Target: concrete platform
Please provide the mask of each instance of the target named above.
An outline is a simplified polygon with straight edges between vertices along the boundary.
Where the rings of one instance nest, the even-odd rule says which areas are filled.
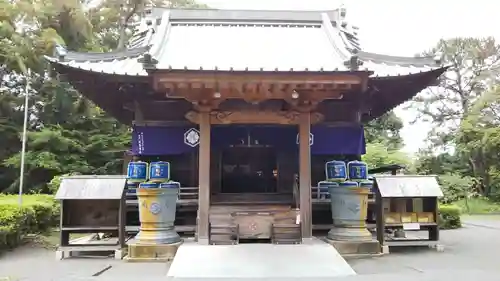
[[[317,239],[313,239],[305,243],[294,245],[252,244],[226,245],[200,245],[193,243],[184,243],[178,250],[176,256],[166,276],[173,278],[327,278],[357,275],[351,267],[340,255],[334,247]]]

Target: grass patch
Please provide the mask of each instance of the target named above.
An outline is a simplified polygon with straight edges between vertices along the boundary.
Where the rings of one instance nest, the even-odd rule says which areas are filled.
[[[49,249],[55,249],[59,246],[60,238],[60,232],[58,228],[54,228],[42,233],[28,235],[23,238],[23,243],[28,244],[35,247],[41,247]],[[91,235],[90,233],[80,233],[76,234],[72,233],[70,236],[70,241],[74,239],[85,237]]]
[[[479,214],[464,214],[466,215],[462,215],[461,217],[466,220],[480,220],[484,221],[487,220],[492,221],[496,221],[500,220],[500,215],[492,214],[493,215]]]
[[[53,202],[54,198],[53,195],[43,194],[27,194],[22,196],[23,205],[31,205],[38,204],[41,202],[49,203]],[[6,195],[0,194],[0,203],[1,205],[6,204],[18,204],[18,199],[19,199],[18,195]]]
[[[22,198],[22,206],[28,206],[26,207],[42,204],[53,204],[54,202],[54,198],[52,195],[38,194],[36,195],[23,195]],[[19,199],[18,195],[6,195],[0,194],[0,205],[18,206],[19,202]]]
[[[453,203],[454,205],[458,206],[463,214],[492,214],[496,213],[500,214],[500,203],[490,201],[486,198],[471,198],[467,200],[463,200],[463,199]]]

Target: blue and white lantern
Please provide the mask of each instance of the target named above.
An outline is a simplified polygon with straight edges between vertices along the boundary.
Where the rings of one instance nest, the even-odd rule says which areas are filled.
[[[153,182],[144,182],[139,184],[139,188],[157,188],[159,187],[159,183]]]
[[[163,182],[167,182],[170,178],[170,163],[168,162],[158,161],[160,162],[154,162],[150,164],[149,175],[149,180],[152,182],[156,182],[160,183]]]
[[[179,189],[180,187],[180,183],[178,182],[172,181],[168,181],[170,182],[160,183],[159,188],[171,188],[169,189],[175,188]]]
[[[126,185],[126,189],[128,194],[135,194],[137,187],[138,189],[139,183],[133,182],[129,182],[131,181],[127,180]]]
[[[365,162],[357,161],[352,161],[347,164],[348,176],[349,180],[352,181],[366,181],[368,178],[368,168],[366,163]]]
[[[145,182],[147,179],[148,164],[146,162],[138,161],[136,162],[131,162],[128,164],[127,171],[127,176],[128,182],[133,183],[138,183]]]
[[[347,178],[347,172],[346,165],[344,161],[333,160],[326,163],[325,166],[326,179],[327,181],[340,182],[345,181]]]
[[[325,194],[324,198],[330,198],[330,188],[338,188],[339,186],[340,185],[336,182],[326,181],[322,181],[318,183],[318,192],[320,192],[320,194]]]
[[[350,181],[343,181],[345,182],[340,182],[339,184],[339,188],[358,188],[359,186],[358,182]]]

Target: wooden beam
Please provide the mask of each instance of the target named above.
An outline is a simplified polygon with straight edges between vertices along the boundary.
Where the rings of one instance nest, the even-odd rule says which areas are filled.
[[[299,124],[299,117],[300,113],[295,111],[267,111],[248,110],[244,111],[212,111],[210,114],[210,124],[215,124],[219,125],[224,124],[271,124],[294,125]],[[202,113],[194,111],[190,111],[185,116],[189,121],[196,124],[200,124],[202,117],[201,118]],[[311,114],[311,123],[315,124],[323,121],[324,117],[322,114],[315,112]]]
[[[319,85],[326,84],[332,85],[337,84],[337,85],[348,84],[360,85],[370,74],[369,72],[324,72],[320,73],[294,72],[286,72],[282,73],[274,72],[270,73],[250,72],[194,72],[186,71],[174,72],[157,72],[153,74],[153,80],[154,88],[158,89],[161,83],[185,83],[189,84],[198,83],[201,85],[208,84],[210,89],[212,85],[233,83],[238,84],[254,83],[258,80],[258,83],[283,84],[315,84]]]
[[[179,87],[177,83],[167,83],[162,91],[165,91],[165,97],[173,99],[185,99],[192,102],[199,101],[209,101],[214,102],[218,100],[221,101],[231,99],[242,99],[250,103],[259,103],[266,100],[273,99],[284,99],[282,100],[295,99],[306,100],[320,102],[327,99],[343,99],[344,93],[349,90],[333,88],[311,89],[303,89],[295,90],[293,85],[261,84],[252,83],[248,84],[233,84],[222,87],[218,86],[214,88],[205,88]]]
[[[302,237],[306,239],[312,238],[312,220],[311,185],[311,162],[310,141],[309,143],[310,136],[311,114],[306,112],[300,114],[299,121],[299,181],[300,213]]]
[[[133,121],[132,124],[138,126],[185,126],[192,125],[192,123],[187,120],[170,121],[166,120],[145,120],[141,121]]]

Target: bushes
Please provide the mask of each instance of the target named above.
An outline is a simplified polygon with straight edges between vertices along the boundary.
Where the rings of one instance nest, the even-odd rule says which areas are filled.
[[[441,175],[437,178],[440,185],[444,195],[440,200],[441,203],[446,204],[450,204],[457,201],[467,197],[472,197],[478,195],[474,193],[472,187],[474,183],[474,179],[470,177],[462,177],[458,175],[448,174],[444,175]]]
[[[454,229],[462,227],[461,222],[461,217],[460,219],[461,212],[459,207],[452,205],[441,205],[439,208],[439,216],[438,220],[440,228],[443,229]]]
[[[59,217],[59,208],[57,203],[52,196],[46,195],[27,195],[23,196],[23,206],[20,208],[17,201],[17,196],[4,195],[0,195],[0,250],[15,247],[20,243],[24,235],[31,233],[38,233],[43,232],[56,225]]]

